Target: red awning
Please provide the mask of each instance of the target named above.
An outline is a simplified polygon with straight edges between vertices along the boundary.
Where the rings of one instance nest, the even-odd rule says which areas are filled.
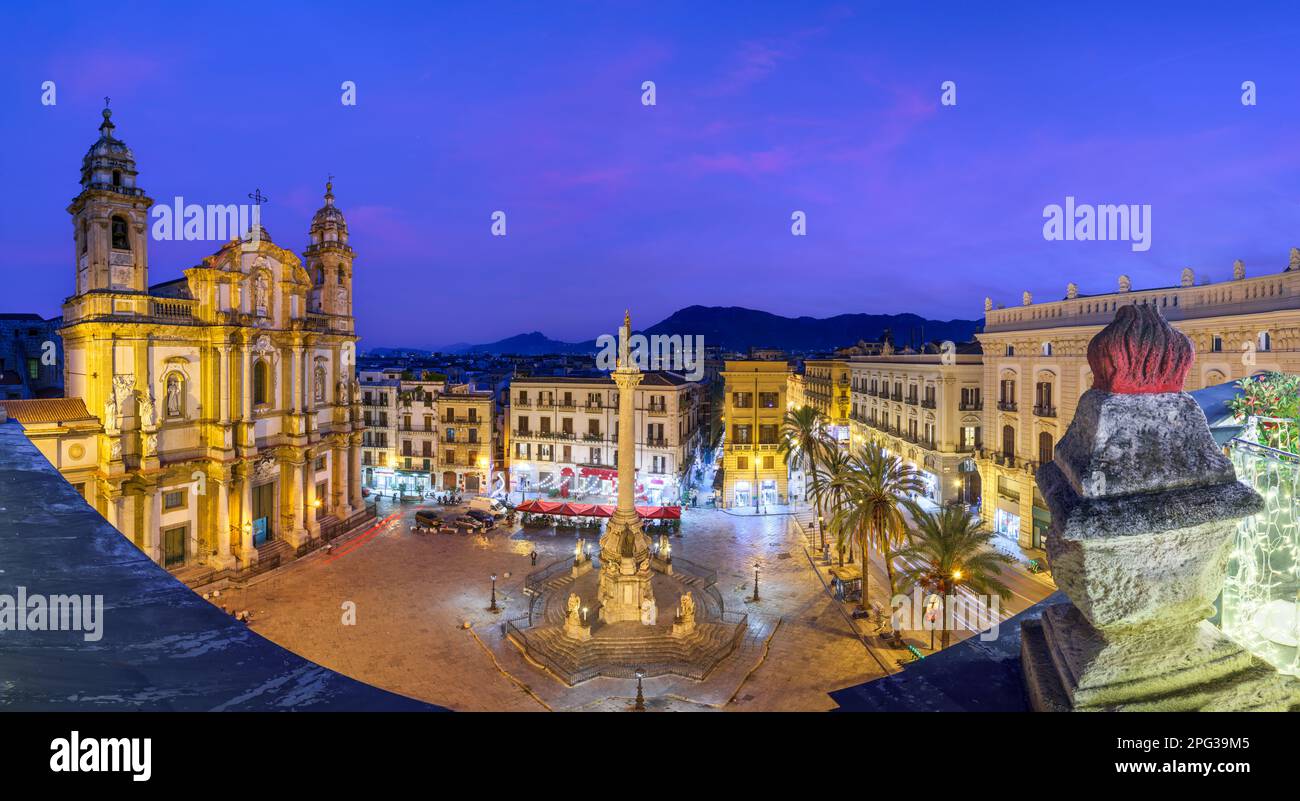
[[[525,501],[515,508],[521,512],[570,516],[599,517],[611,517],[616,509],[615,505],[604,505],[554,502],[537,499]],[[636,506],[639,517],[646,519],[681,519],[681,506]]]

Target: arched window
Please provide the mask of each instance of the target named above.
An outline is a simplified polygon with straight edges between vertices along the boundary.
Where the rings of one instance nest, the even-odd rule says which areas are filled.
[[[1050,432],[1044,431],[1039,434],[1039,440],[1038,444],[1039,452],[1039,460],[1040,464],[1047,464],[1053,460],[1053,438]]]
[[[122,182],[121,172],[115,169],[112,173],[112,185],[116,187],[121,186]]]
[[[1044,342],[1042,345],[1042,356],[1052,356],[1053,352],[1053,346],[1051,342]]]
[[[1258,336],[1257,349],[1260,351],[1267,351],[1271,350],[1271,337],[1268,331],[1261,331]]]
[[[266,361],[258,358],[253,365],[253,404],[258,405],[269,404],[270,390],[269,370]]]
[[[1013,426],[1009,425],[1005,425],[1002,434],[1002,450],[1004,455],[1009,458],[1014,458],[1015,454],[1015,430]]]
[[[119,215],[114,215],[111,221],[111,245],[113,249],[124,250],[130,250],[128,222],[125,218]]]
[[[83,219],[81,227],[81,243],[80,252],[84,254],[88,251],[89,228],[87,220]]]

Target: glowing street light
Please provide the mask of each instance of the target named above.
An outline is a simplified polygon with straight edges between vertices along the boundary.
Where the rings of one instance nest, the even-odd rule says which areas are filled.
[[[494,573],[490,575],[491,585],[491,603],[488,611],[499,614],[500,610],[497,604],[495,590],[495,584],[498,576]]]

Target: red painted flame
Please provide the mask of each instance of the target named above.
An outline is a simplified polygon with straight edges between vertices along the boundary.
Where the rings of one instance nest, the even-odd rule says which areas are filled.
[[[1192,364],[1195,351],[1189,338],[1171,326],[1154,305],[1137,304],[1120,307],[1112,322],[1089,342],[1087,356],[1094,375],[1093,388],[1111,393],[1130,394],[1176,392],[1183,390],[1185,377]]]

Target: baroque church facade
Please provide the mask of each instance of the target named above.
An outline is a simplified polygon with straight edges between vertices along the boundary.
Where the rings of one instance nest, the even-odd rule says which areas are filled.
[[[313,217],[303,258],[275,244],[261,224],[226,243],[177,280],[151,286],[148,280],[149,198],[137,184],[135,155],[115,134],[110,109],[104,109],[100,136],[83,159],[80,193],[69,206],[75,236],[76,292],[64,302],[65,395],[83,402],[88,425],[67,424],[47,438],[43,450],[108,521],[164,567],[248,568],[279,541],[295,549],[319,537],[323,526],[344,522],[365,510],[359,481],[363,424],[355,372],[356,337],[352,309],[353,257],[346,222],[327,183],[323,206]],[[28,428],[39,443],[39,421]]]

